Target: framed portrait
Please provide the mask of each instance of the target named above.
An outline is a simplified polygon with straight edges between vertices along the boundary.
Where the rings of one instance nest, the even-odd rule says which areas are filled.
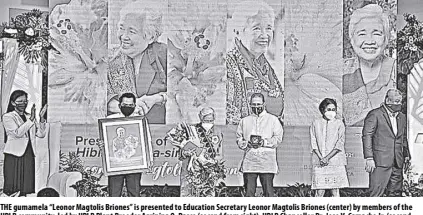
[[[126,174],[134,173],[147,172],[153,163],[153,154],[150,135],[147,122],[145,117],[138,116],[136,117],[131,117],[98,119],[100,136],[104,143],[102,154],[103,162],[103,170],[107,176]]]

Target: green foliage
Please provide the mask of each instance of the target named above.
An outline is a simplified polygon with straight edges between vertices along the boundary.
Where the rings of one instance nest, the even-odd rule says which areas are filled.
[[[211,162],[206,163],[196,162],[197,169],[196,167],[194,171],[188,171],[186,178],[192,189],[191,195],[196,197],[215,196],[216,194],[216,186],[222,186],[223,181],[226,177],[224,170],[224,161],[215,160],[217,161],[213,163]]]
[[[74,152],[69,152],[69,154],[60,153],[60,172],[80,172],[82,175],[82,180],[77,181],[76,184],[69,186],[77,191],[77,195],[80,197],[102,197],[107,196],[107,186],[103,186],[99,184],[99,182],[104,173],[100,171],[96,171],[97,167],[89,168],[84,168],[83,162],[79,156]]]
[[[157,186],[157,185],[149,187],[142,187],[141,190],[140,195],[141,193],[141,197],[179,197],[180,195],[180,188],[179,186],[171,187],[166,184],[163,186]]]
[[[423,174],[421,175],[420,176],[417,183],[414,182],[412,177],[418,173],[413,172],[413,167],[410,167],[406,172],[406,177],[404,178],[403,185],[403,196],[412,197],[422,197],[423,195]]]
[[[369,196],[366,188],[346,188],[344,189],[340,189],[340,196],[343,197],[367,197]]]
[[[62,172],[83,172],[84,168],[83,166],[83,162],[76,153],[77,152],[69,152],[68,155],[64,154],[65,153],[60,152],[60,160],[59,171]]]
[[[411,69],[413,68],[413,64],[418,62],[419,60],[423,58],[423,23],[416,19],[415,15],[408,14],[404,14],[404,18],[406,22],[405,27],[398,32],[398,58],[399,68],[398,72],[404,74],[409,74]]]
[[[423,24],[421,21],[417,20],[415,15],[408,14],[404,14],[404,18],[406,22],[406,26],[398,32],[398,82],[397,86],[400,91],[404,93],[404,97],[407,95],[408,84],[408,80],[407,76],[410,72],[413,67],[413,65],[423,58]],[[407,114],[407,100],[405,97],[402,112]],[[412,111],[412,114],[415,114],[415,111]],[[418,93],[417,96],[421,96]]]
[[[311,189],[311,185],[301,184],[297,183],[293,185],[289,185],[286,187],[280,188],[276,190],[276,195],[279,197],[309,197],[313,196],[313,193]]]
[[[76,184],[69,186],[73,188],[77,191],[78,198],[79,197],[104,197],[108,196],[107,190],[107,186],[103,186],[98,183],[103,175],[101,172],[99,176],[97,176],[95,172],[90,170],[91,169],[88,169],[82,172],[81,172],[83,176],[82,180],[76,182]]]

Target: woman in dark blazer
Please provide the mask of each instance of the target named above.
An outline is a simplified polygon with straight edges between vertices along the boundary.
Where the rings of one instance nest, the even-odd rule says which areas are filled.
[[[26,92],[21,90],[16,90],[11,94],[8,106],[7,111],[2,118],[5,131],[4,165],[4,185],[3,189],[4,193],[9,195],[19,191],[21,196],[25,196],[31,193],[35,193],[35,152],[36,146],[35,142],[37,137],[43,138],[46,134],[45,129],[46,128],[44,116],[46,112],[46,106],[44,106],[40,112],[40,122],[36,122],[36,109],[34,104],[31,109],[31,114],[27,114],[25,111],[28,105],[28,96]]]

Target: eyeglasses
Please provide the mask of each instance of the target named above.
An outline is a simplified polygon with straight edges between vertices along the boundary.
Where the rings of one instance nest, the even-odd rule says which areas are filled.
[[[27,104],[28,102],[28,100],[23,100],[21,101],[16,101],[13,103],[20,104]]]
[[[336,108],[327,108],[326,111],[336,111]]]
[[[253,107],[262,107],[265,106],[261,103],[251,103],[250,106]]]
[[[135,104],[121,104],[121,107],[135,107]]]

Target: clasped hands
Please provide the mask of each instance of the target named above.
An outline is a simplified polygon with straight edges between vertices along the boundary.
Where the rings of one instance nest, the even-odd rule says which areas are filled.
[[[136,107],[135,112],[136,112],[141,115],[145,115],[148,114],[152,107],[156,104],[162,104],[166,102],[166,94],[164,93],[157,93],[153,95],[144,95],[136,99]]]
[[[40,120],[40,122],[44,123],[46,121],[45,116],[45,114],[47,110],[47,103],[41,110],[39,114]],[[36,108],[34,103],[31,109],[30,121],[34,121],[36,117]]]
[[[319,159],[319,162],[322,167],[327,166],[329,163],[329,159],[327,157],[323,157]]]

